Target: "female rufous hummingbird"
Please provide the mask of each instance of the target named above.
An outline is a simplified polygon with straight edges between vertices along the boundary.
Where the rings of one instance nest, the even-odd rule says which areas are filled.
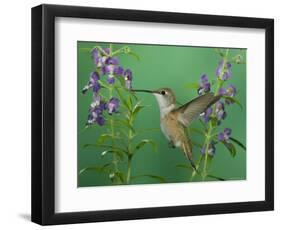
[[[186,133],[184,128],[189,126],[191,122],[201,114],[205,112],[208,108],[219,100],[221,96],[220,95],[216,96],[212,93],[207,93],[203,95],[199,96],[177,108],[176,107],[176,98],[174,92],[169,88],[163,88],[156,90],[131,90],[134,92],[145,92],[153,94],[156,98],[159,106],[160,112],[160,124],[161,130],[169,142],[172,147],[177,147],[181,149],[184,153],[190,162],[193,168],[197,171],[192,159],[192,146],[191,141],[189,137]]]

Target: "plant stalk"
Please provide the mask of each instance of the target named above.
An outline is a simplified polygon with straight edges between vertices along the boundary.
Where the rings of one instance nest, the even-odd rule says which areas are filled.
[[[208,153],[211,139],[212,135],[213,128],[214,128],[211,122],[212,121],[209,121],[209,125],[205,142],[205,153],[203,171],[202,177],[203,181],[204,181],[207,175],[208,163]],[[227,62],[227,58],[229,51],[229,49],[226,49],[224,60],[223,64],[222,69],[221,75],[218,77],[217,82],[217,87],[215,92],[215,96],[218,95],[219,91],[222,86],[224,82],[221,80],[220,80],[222,76],[224,73],[225,66]],[[212,116],[215,116],[215,105],[212,114]]]
[[[203,158],[203,156],[201,155],[196,165],[195,166],[197,171],[199,169],[201,162]],[[191,175],[189,181],[192,182],[197,172],[194,170],[193,170]]]
[[[119,170],[118,171],[118,166],[117,159],[115,153],[111,154],[113,155],[113,161],[114,169],[117,173]],[[110,119],[110,128],[112,137],[115,136],[114,124],[114,120],[112,119]],[[112,87],[111,86],[109,89],[109,99],[112,98],[113,93]],[[112,146],[113,150],[114,148],[115,143],[113,137],[112,139]]]
[[[132,156],[129,156],[128,159],[128,167],[127,171],[126,184],[129,184],[130,183],[131,175],[131,170]]]

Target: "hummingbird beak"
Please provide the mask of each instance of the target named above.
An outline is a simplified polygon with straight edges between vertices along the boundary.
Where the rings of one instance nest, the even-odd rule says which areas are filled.
[[[154,94],[161,94],[157,91],[147,90],[136,89],[134,89],[130,91],[137,92],[142,92]]]

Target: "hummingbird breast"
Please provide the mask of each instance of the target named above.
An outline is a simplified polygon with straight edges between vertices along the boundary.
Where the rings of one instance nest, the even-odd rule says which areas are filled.
[[[177,147],[181,147],[183,142],[185,142],[186,136],[184,130],[184,129],[181,123],[179,123],[175,114],[170,113],[165,116],[161,118],[161,129],[163,133],[168,140],[173,142],[173,144]]]
[[[191,161],[192,159],[192,146],[190,142],[190,140],[185,132],[183,125],[178,121],[177,116],[177,115],[173,113],[170,113],[165,116],[161,118],[161,130],[168,140],[172,142],[174,146],[180,148],[185,154],[187,158]]]

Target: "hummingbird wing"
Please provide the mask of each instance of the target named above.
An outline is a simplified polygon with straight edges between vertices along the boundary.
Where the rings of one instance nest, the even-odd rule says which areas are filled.
[[[188,126],[192,121],[192,120],[196,118],[202,113],[209,107],[218,101],[221,97],[220,95],[215,96],[214,93],[207,93],[205,94],[200,96],[181,106],[173,111],[173,113],[177,114],[178,121],[184,125],[184,126]]]

